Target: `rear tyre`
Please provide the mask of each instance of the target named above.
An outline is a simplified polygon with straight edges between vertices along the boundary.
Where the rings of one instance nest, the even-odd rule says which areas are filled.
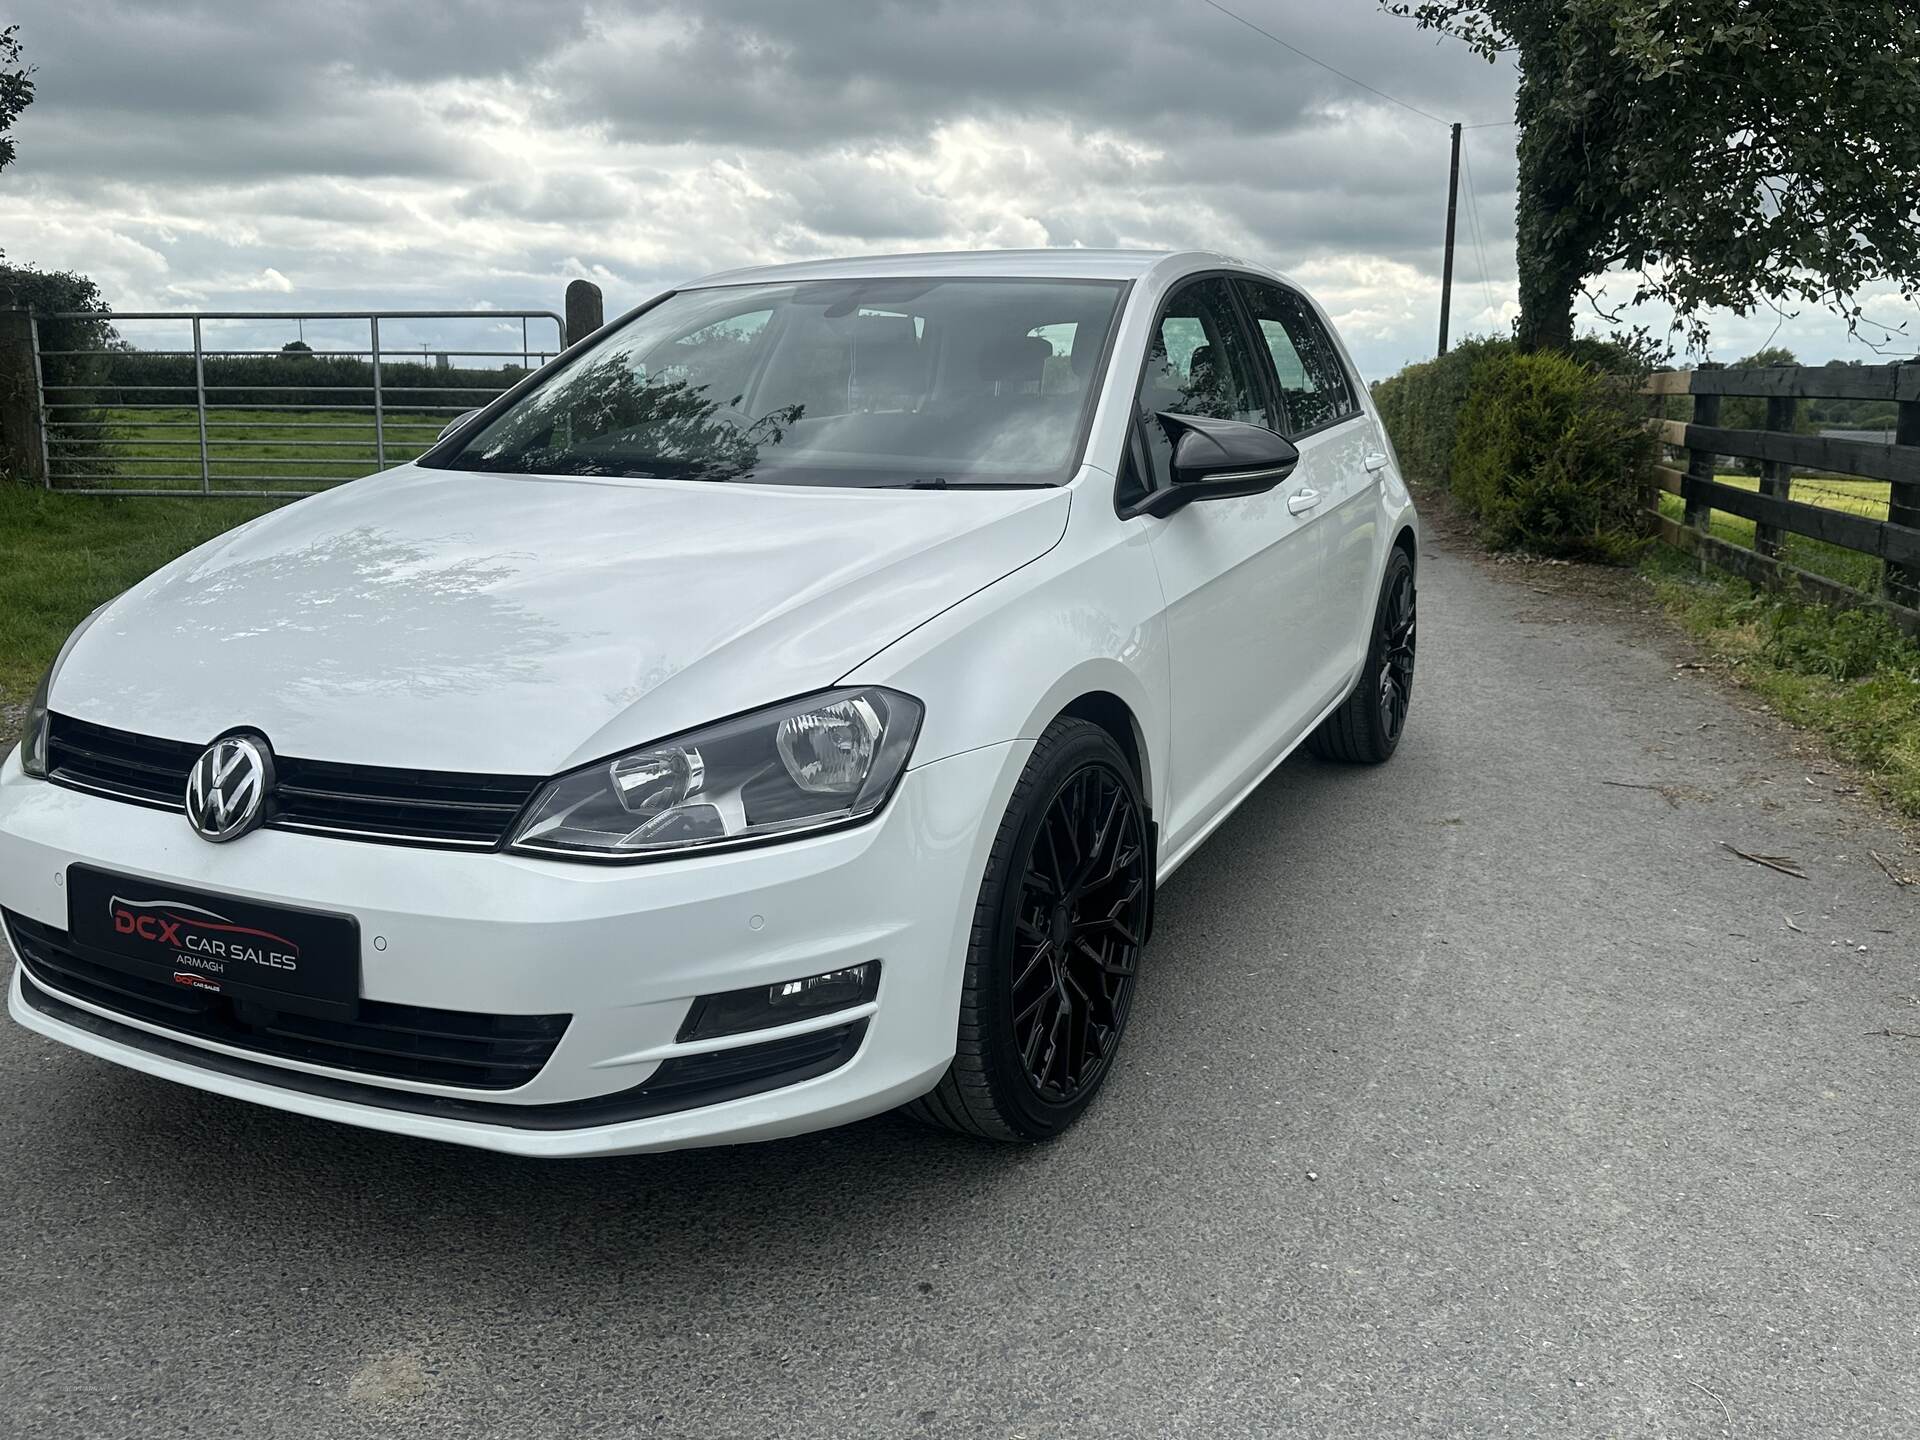
[[[1310,735],[1306,748],[1321,758],[1351,763],[1381,764],[1392,756],[1404,731],[1410,704],[1416,646],[1416,594],[1413,563],[1406,550],[1394,547],[1382,583],[1365,666],[1353,694]]]
[[[1015,1142],[1045,1141],[1067,1128],[1091,1103],[1113,1062],[1129,1014],[1152,901],[1152,860],[1147,810],[1131,765],[1109,733],[1088,721],[1063,717],[1044,732],[1015,788],[991,852],[974,916],[962,990],[955,1059],[935,1089],[905,1109],[920,1120],[978,1138]]]

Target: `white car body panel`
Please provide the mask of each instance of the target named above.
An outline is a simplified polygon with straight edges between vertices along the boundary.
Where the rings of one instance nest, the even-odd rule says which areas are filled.
[[[400,467],[265,516],[177,560],[106,607],[59,671],[53,708],[103,725],[201,744],[241,724],[263,731],[283,755],[446,771],[545,774],[823,685],[904,631],[1053,546],[1071,505],[1066,490],[912,492],[489,475]]]
[[[404,466],[264,517],[178,560],[104,609],[57,669],[51,708],[82,721],[200,745],[239,725],[260,729],[284,755],[385,767],[545,776],[763,705],[840,684],[887,686],[926,708],[907,776],[880,814],[856,828],[733,852],[602,867],[520,855],[420,850],[263,829],[229,846],[203,843],[182,818],[28,778],[15,754],[0,769],[0,907],[46,926],[67,924],[64,876],[74,862],[243,899],[349,913],[361,921],[363,998],[398,1004],[574,1016],[555,1056],[526,1087],[479,1096],[500,1111],[607,1097],[642,1082],[662,1060],[767,1039],[770,1030],[696,1044],[676,1038],[695,996],[883,960],[860,1051],[842,1068],[763,1094],[610,1125],[543,1129],[420,1109],[475,1092],[256,1056],[245,1073],[213,1044],[158,1045],[151,1024],[114,1031],[111,1011],[79,1002],[62,1013],[17,966],[8,1009],[26,1027],[147,1073],[281,1108],[410,1135],[540,1156],[627,1153],[799,1133],[886,1109],[929,1089],[950,1062],[971,917],[994,836],[1036,739],[1068,708],[1121,717],[1159,833],[1159,875],[1166,877],[1353,687],[1391,546],[1417,543],[1417,519],[1369,395],[1357,416],[1303,440],[1297,473],[1268,493],[1122,519],[1114,502],[1142,355],[1169,291],[1203,271],[1285,277],[1217,254],[1043,251],[826,261],[709,276],[696,288],[774,280],[985,275],[1128,281],[1078,472],[1057,489],[915,491],[502,476]],[[274,1082],[275,1073],[422,1098],[413,1109]],[[1327,498],[1305,517],[1289,514],[1286,498],[1309,482]]]

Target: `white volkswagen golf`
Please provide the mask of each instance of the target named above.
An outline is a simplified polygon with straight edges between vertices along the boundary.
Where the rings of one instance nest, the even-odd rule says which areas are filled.
[[[1085,1109],[1116,1059],[1152,927],[1154,890],[1298,743],[1345,762],[1386,761],[1404,728],[1414,664],[1417,522],[1375,409],[1321,310],[1280,274],[1218,255],[1051,251],[872,258],[723,273],[673,291],[612,324],[453,428],[421,460],[273,512],[185,556],[93,614],[66,644],[30,709],[24,742],[0,772],[0,910],[16,957],[9,1011],[30,1030],[151,1075],[318,1117],[533,1156],[602,1155],[789,1135],[901,1106],[972,1136],[1029,1142],[1057,1134]]]

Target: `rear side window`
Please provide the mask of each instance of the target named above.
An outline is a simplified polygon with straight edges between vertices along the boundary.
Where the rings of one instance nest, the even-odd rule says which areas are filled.
[[[1271,358],[1291,432],[1296,436],[1313,431],[1360,413],[1355,393],[1329,333],[1303,298],[1278,286],[1242,280],[1242,293]]]

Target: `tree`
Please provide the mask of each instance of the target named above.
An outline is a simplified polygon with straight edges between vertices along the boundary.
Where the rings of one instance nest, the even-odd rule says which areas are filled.
[[[311,346],[302,340],[298,339],[288,342],[281,347],[281,354],[287,356],[310,356],[313,352]]]
[[[1520,341],[1525,348],[1568,346],[1575,300],[1591,279],[1617,266],[1639,273],[1636,299],[1669,303],[1696,347],[1705,345],[1704,309],[1718,305],[1745,314],[1760,305],[1824,304],[1856,325],[1862,316],[1856,294],[1865,283],[1892,278],[1908,300],[1920,294],[1920,10],[1906,0],[1437,0],[1381,0],[1390,11],[1462,40],[1489,60],[1508,52],[1518,56]]]
[[[4,169],[16,157],[16,144],[12,134],[13,123],[32,101],[35,91],[32,79],[32,67],[22,64],[17,24],[0,29],[0,169]],[[0,249],[0,258],[4,258],[4,249]]]

